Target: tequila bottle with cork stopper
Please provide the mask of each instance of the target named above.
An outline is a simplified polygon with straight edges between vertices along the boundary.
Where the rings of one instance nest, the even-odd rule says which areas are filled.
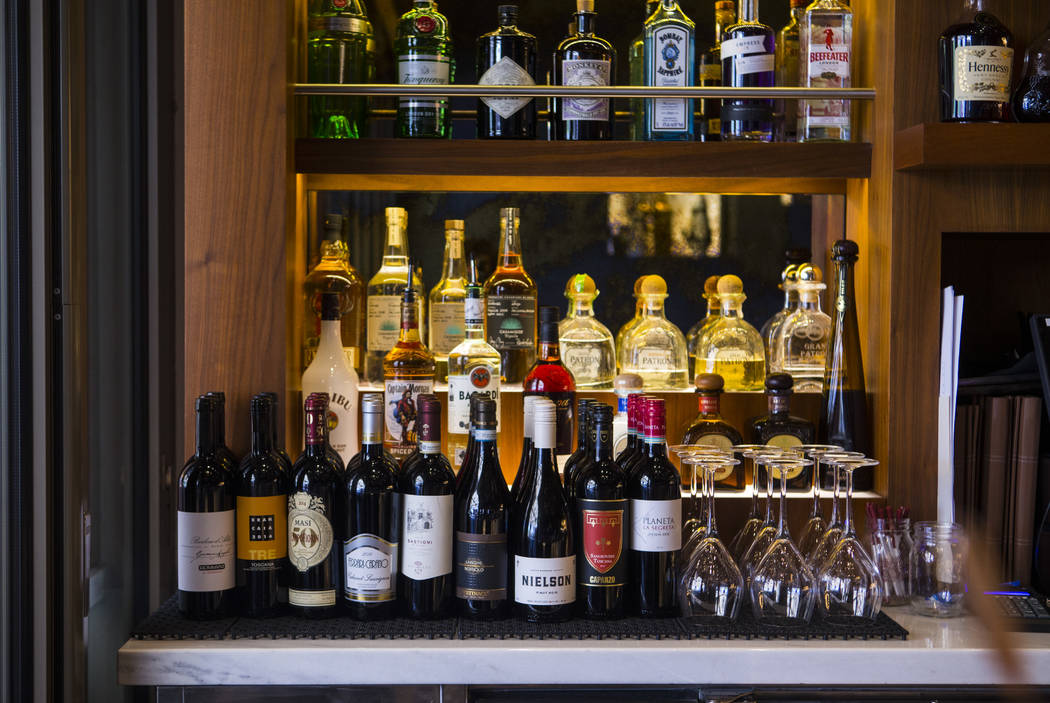
[[[429,298],[429,347],[435,356],[436,366],[436,379],[443,382],[448,378],[448,353],[464,339],[464,303],[466,296],[467,273],[464,257],[464,222],[460,220],[445,220],[445,245],[444,264],[441,278],[431,291]]]
[[[841,0],[816,0],[807,6],[800,21],[800,86],[811,88],[851,88],[852,40],[853,14],[848,3]],[[802,100],[799,107],[798,140],[803,142],[814,141],[849,141],[851,137],[850,101],[843,99]]]
[[[746,299],[741,279],[734,275],[726,275],[719,279],[717,286],[722,311],[720,319],[703,332],[697,353],[697,369],[707,373],[717,373],[725,380],[725,391],[754,391],[762,389],[766,369],[762,340],[757,330],[743,319],[742,306]]]
[[[623,344],[623,372],[641,375],[646,390],[672,390],[686,387],[688,383],[688,353],[685,337],[675,325],[666,319],[663,303],[667,297],[667,288],[665,280],[656,274],[645,277],[640,290],[640,296],[644,304],[642,321],[627,334]]]
[[[773,353],[779,330],[785,319],[793,313],[798,307],[798,294],[796,288],[798,264],[789,264],[781,274],[781,280],[780,289],[784,291],[784,306],[766,321],[760,331],[762,337],[768,369],[770,373],[782,371],[778,360]]]
[[[496,269],[484,284],[487,342],[500,352],[503,382],[511,384],[522,383],[535,359],[536,339],[537,288],[522,264],[519,208],[502,208],[500,215],[500,256]]]
[[[572,31],[556,48],[553,59],[553,85],[568,86],[607,86],[613,83],[616,72],[616,51],[610,43],[596,34],[595,0],[578,0]],[[555,98],[553,102],[554,138],[558,140],[604,140],[613,138],[615,118],[612,98],[581,97]]]
[[[645,21],[645,46],[646,86],[689,87],[695,84],[695,68],[694,51],[695,23],[685,15],[676,0],[660,0],[655,11]],[[692,141],[694,136],[693,100],[676,98],[650,98],[645,100],[646,117],[645,134],[647,140],[674,141]]]
[[[723,419],[720,410],[720,402],[724,384],[722,377],[716,374],[703,373],[697,376],[695,382],[697,390],[699,406],[698,413],[683,435],[682,443],[689,445],[700,444],[728,450],[743,443],[742,436],[738,430]],[[742,466],[730,466],[719,470],[715,475],[716,487],[733,490],[741,490],[745,489],[744,471]]]
[[[690,329],[686,336],[687,340],[687,346],[690,358],[690,371],[695,379],[696,359],[696,352],[704,331],[716,322],[721,317],[721,310],[717,292],[717,283],[720,276],[712,275],[705,280],[703,297],[707,303],[707,314]]]
[[[562,357],[565,365],[572,373],[578,389],[610,389],[616,371],[615,348],[613,337],[609,329],[595,318],[593,304],[599,293],[593,279],[585,274],[576,274],[567,282],[565,295],[569,302],[568,313],[559,326],[559,337]]]
[[[398,80],[401,85],[440,85],[453,83],[455,66],[453,46],[447,18],[438,11],[437,3],[432,0],[413,0],[412,9],[402,15],[397,25],[396,50]],[[451,118],[452,114],[448,97],[430,97],[406,96],[399,98],[395,131],[397,137],[452,138]]]
[[[722,71],[722,84],[727,87],[773,87],[775,79],[775,37],[772,29],[759,21],[758,0],[740,0],[739,6],[740,10],[738,22],[725,29],[721,49]],[[773,134],[773,101],[766,99],[727,99],[723,101],[721,116],[722,141],[771,141]]]
[[[787,373],[776,373],[767,376],[765,383],[768,406],[768,413],[752,420],[751,427],[752,440],[754,444],[763,444],[788,449],[805,444],[812,444],[816,433],[813,424],[803,419],[790,415],[790,400],[793,388],[793,378]],[[805,492],[812,490],[812,467],[797,466],[787,474],[787,488],[792,491]],[[765,476],[759,475],[756,479],[756,484],[765,488]],[[779,479],[779,475],[774,475],[773,479]]]
[[[785,319],[778,332],[775,347],[775,355],[780,362],[780,369],[794,377],[795,392],[821,392],[831,324],[831,318],[821,310],[820,294],[825,288],[819,268],[805,264],[798,268],[796,284],[799,300],[797,309]]]
[[[324,219],[324,238],[320,245],[321,260],[306,276],[303,286],[304,301],[303,371],[313,362],[321,336],[321,296],[326,293],[337,293],[340,299],[340,333],[343,349],[348,361],[359,374],[362,370],[365,335],[365,285],[357,271],[349,262],[349,250],[343,238],[342,229],[344,218],[339,213],[329,213]]]
[[[720,87],[722,82],[721,43],[724,29],[737,21],[735,0],[716,0],[715,5],[714,41],[703,48],[698,48],[696,77],[698,85],[702,87]],[[713,98],[700,99],[696,131],[699,141],[721,141],[721,99]]]

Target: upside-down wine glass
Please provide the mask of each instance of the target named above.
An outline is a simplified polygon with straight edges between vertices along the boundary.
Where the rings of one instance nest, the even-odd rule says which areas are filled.
[[[697,470],[697,464],[693,462],[692,471],[699,474],[700,494],[701,505],[698,511],[703,522],[692,531],[684,541],[679,562],[680,575],[684,573],[690,555],[706,535],[707,526],[708,496],[713,500],[714,496],[714,482],[709,480],[702,470]],[[688,463],[686,459],[703,456],[715,459],[733,459],[728,453],[719,449],[700,445],[696,445],[693,451],[683,456],[683,463]]]
[[[757,469],[752,460],[751,473],[751,509],[744,524],[732,539],[728,547],[738,564],[764,523],[763,514],[759,511],[758,502]],[[767,449],[765,445],[744,444],[733,446],[732,451],[745,459],[752,459],[752,452]]]
[[[698,497],[698,480],[696,467],[692,466],[689,475],[689,492],[688,515],[684,521],[682,527],[683,540],[688,540],[704,523],[701,513],[702,507],[702,498]],[[696,450],[698,445],[689,444],[671,445],[668,450],[679,458],[680,472],[684,476],[687,464],[685,458],[691,453]]]
[[[813,482],[812,486],[813,496],[813,503],[810,515],[800,534],[798,541],[799,550],[805,555],[809,555],[826,530],[829,524],[823,516],[820,501],[820,474],[821,458],[823,454],[835,451],[841,451],[841,447],[834,445],[808,444],[799,446],[793,449],[801,452],[813,461]]]
[[[767,451],[754,453],[753,461],[758,472],[760,466],[765,472],[765,481],[767,492],[767,500],[766,519],[751,545],[747,549],[740,562],[740,567],[749,588],[751,575],[768,548],[776,538],[778,527],[778,521],[773,515],[772,480],[770,464],[783,456],[783,451],[774,447],[767,447]]]
[[[842,537],[844,526],[842,518],[843,512],[840,508],[840,488],[841,484],[840,461],[864,458],[864,454],[857,452],[841,451],[822,454],[821,461],[832,468],[833,480],[833,502],[831,519],[824,533],[807,556],[811,568],[815,573],[819,571],[824,562]]]

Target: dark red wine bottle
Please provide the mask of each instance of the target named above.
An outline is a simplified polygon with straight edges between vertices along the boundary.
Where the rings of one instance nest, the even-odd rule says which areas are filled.
[[[644,396],[638,393],[632,393],[627,398],[627,405],[628,427],[626,445],[624,449],[614,457],[617,463],[624,471],[638,454],[638,447],[639,443],[638,436],[638,416],[639,402]]]
[[[541,306],[539,310],[539,335],[537,359],[530,369],[523,383],[524,395],[538,395],[554,402],[557,410],[556,450],[559,455],[566,456],[572,452],[574,420],[574,408],[576,397],[575,380],[571,372],[561,361],[559,343],[559,309],[552,306]]]
[[[271,442],[274,451],[278,456],[288,475],[292,475],[293,463],[283,444],[279,440],[279,420],[280,416],[279,407],[279,397],[277,393],[273,392],[265,392],[257,395],[257,397],[266,397],[270,399],[272,405],[271,418]]]
[[[620,464],[629,483],[640,467],[644,464],[648,457],[648,446],[645,441],[644,434],[646,418],[646,403],[654,397],[651,396],[639,395],[636,404],[636,427],[635,450],[633,454],[629,456],[625,462]]]
[[[576,449],[566,460],[563,467],[563,483],[567,496],[571,502],[575,477],[578,473],[580,463],[590,459],[591,450],[588,439],[590,430],[589,423],[589,409],[592,403],[590,399],[577,399],[576,414],[577,432]]]
[[[512,506],[516,506],[522,501],[525,494],[525,486],[529,481],[533,465],[532,460],[533,441],[532,436],[534,425],[533,410],[539,396],[526,396],[523,400],[523,441],[519,464],[511,490]]]
[[[225,433],[225,393],[221,391],[209,391],[206,396],[216,401],[215,409],[212,414],[213,422],[213,436],[215,440],[217,453],[227,467],[229,471],[236,472],[239,460],[226,444]]]

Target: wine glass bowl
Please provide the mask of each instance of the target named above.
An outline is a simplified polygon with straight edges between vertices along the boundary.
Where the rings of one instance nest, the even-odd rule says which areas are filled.
[[[793,448],[794,450],[814,461],[812,477],[813,504],[810,515],[799,536],[798,545],[801,552],[805,555],[809,555],[829,526],[822,513],[820,502],[820,473],[821,457],[826,453],[843,450],[840,446],[825,444],[806,444]]]

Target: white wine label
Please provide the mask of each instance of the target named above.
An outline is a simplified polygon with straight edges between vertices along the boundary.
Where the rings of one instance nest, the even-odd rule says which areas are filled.
[[[514,601],[528,605],[563,605],[575,602],[576,586],[575,588],[576,556],[556,558],[532,558],[515,555],[514,583]]]
[[[1004,102],[1010,99],[1014,49],[999,46],[961,46],[954,49],[954,100]]]
[[[562,86],[606,86],[610,84],[611,62],[606,60],[567,60],[562,62]],[[561,107],[561,116],[563,120],[604,121],[610,119],[610,100],[606,98],[577,97],[563,99]]]
[[[329,509],[323,498],[301,491],[288,496],[288,557],[292,567],[303,573],[324,561],[330,554],[333,542],[333,531],[327,515]]]
[[[388,352],[397,343],[400,327],[400,295],[369,295],[367,303],[367,348],[369,352]]]
[[[689,82],[689,70],[692,60],[690,49],[689,32],[683,27],[669,26],[657,29],[653,34],[651,44],[653,48],[651,59],[650,74],[653,86],[663,86],[686,87]],[[687,129],[692,118],[690,109],[691,101],[684,99],[652,99],[650,103],[649,118],[649,128],[653,131],[683,131]]]
[[[681,548],[681,498],[666,500],[648,500],[630,499],[630,506],[632,527],[631,532],[631,550],[647,552],[663,552],[676,551]]]
[[[318,590],[303,590],[288,588],[288,603],[293,606],[308,607],[329,607],[336,605],[336,592],[334,589]]]
[[[403,85],[444,85],[449,83],[450,69],[450,57],[435,55],[407,54],[398,57],[398,73],[399,83]],[[447,98],[424,98],[406,97],[399,100],[400,107],[429,108],[443,108],[448,106]]]
[[[348,600],[356,602],[378,602],[394,600],[396,596],[396,574],[398,562],[398,545],[371,534],[359,534],[344,542],[344,594]]]
[[[432,393],[434,382],[430,379],[422,380],[385,380],[385,421],[386,443],[391,452],[399,458],[408,454],[415,450],[418,438],[416,401],[419,395]]]
[[[478,85],[495,85],[528,86],[535,85],[534,79],[527,71],[508,56],[503,56],[500,60],[487,69],[478,80]],[[481,97],[482,102],[504,119],[509,118],[526,106],[533,99],[521,97]]]
[[[433,496],[420,496],[403,494],[401,573],[414,580],[424,580],[452,573],[453,534],[452,521],[453,495]]]
[[[212,512],[177,512],[177,532],[178,558],[177,581],[179,590],[194,592],[216,592],[234,588],[236,579],[234,564],[235,556],[235,510]]]
[[[465,339],[464,308],[464,301],[456,302],[435,302],[430,304],[429,330],[430,334],[430,350],[436,355],[445,356],[457,345]]]
[[[496,403],[497,431],[499,427],[500,407],[500,374],[495,368],[486,364],[479,364],[468,370],[468,375],[450,375],[448,392],[449,406],[448,432],[452,434],[468,434],[469,428],[470,397],[474,393],[493,399]]]
[[[772,72],[774,69],[774,54],[759,54],[761,55],[744,56],[738,57],[735,61],[736,71],[738,75],[745,75],[766,72]]]
[[[726,40],[721,43],[721,57],[723,61],[747,55],[756,54],[769,55],[766,43],[766,37],[762,36],[746,36]]]

